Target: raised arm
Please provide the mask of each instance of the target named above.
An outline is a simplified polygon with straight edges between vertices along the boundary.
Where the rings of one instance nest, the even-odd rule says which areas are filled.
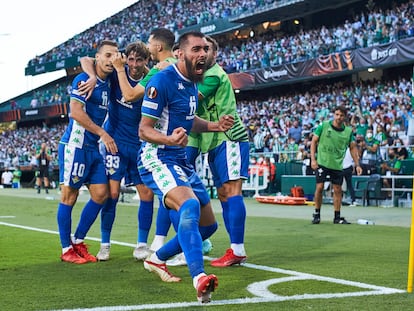
[[[95,63],[95,59],[91,57],[85,56],[80,59],[81,68],[89,77],[87,81],[81,85],[80,85],[78,89],[80,94],[82,95],[86,95],[86,100],[89,99],[96,85],[97,80],[96,76]]]
[[[113,61],[113,65],[115,70],[117,71],[118,79],[121,90],[123,96],[126,101],[131,102],[138,100],[144,96],[145,88],[141,85],[138,82],[135,87],[132,87],[128,80],[127,76],[127,72],[125,70],[125,66],[127,59],[125,54],[119,52]]]
[[[231,115],[225,115],[221,117],[220,118],[218,122],[211,122],[203,119],[197,116],[195,116],[193,125],[191,131],[196,133],[209,132],[224,132],[228,130],[233,126],[234,122],[234,117]]]

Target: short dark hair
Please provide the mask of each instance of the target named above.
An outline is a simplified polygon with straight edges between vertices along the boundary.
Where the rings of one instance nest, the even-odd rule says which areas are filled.
[[[172,48],[172,51],[175,51],[179,49],[179,46],[178,41],[176,44],[175,42]]]
[[[151,31],[150,36],[152,36],[154,39],[159,40],[165,44],[165,49],[169,49],[171,50],[174,44],[175,40],[175,36],[173,32],[166,28],[156,28]]]
[[[188,43],[188,41],[189,37],[193,37],[204,38],[206,37],[202,32],[198,31],[190,31],[181,35],[178,40],[178,44],[180,48],[181,48]]]
[[[213,48],[213,51],[216,51],[214,52],[218,51],[219,47],[218,43],[215,39],[208,35],[204,36],[206,37],[207,41],[211,43]]]
[[[138,41],[128,44],[128,45],[125,50],[125,53],[127,56],[131,54],[131,53],[135,53],[140,56],[144,58],[144,59],[148,59],[150,57],[150,53],[147,47],[143,42],[138,40]]]
[[[118,45],[116,41],[112,40],[104,39],[106,40],[103,40],[99,43],[97,47],[97,51],[101,51],[99,50],[104,46],[108,45],[111,46],[118,47]]]
[[[334,107],[333,112],[337,111],[338,110],[342,112],[345,116],[348,114],[348,111],[346,107],[341,105],[337,105],[339,106]]]

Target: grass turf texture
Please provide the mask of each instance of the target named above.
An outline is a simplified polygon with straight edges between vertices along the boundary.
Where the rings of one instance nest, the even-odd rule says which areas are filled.
[[[195,302],[196,296],[187,267],[170,267],[171,272],[183,278],[181,283],[170,284],[162,282],[157,276],[146,271],[141,263],[132,258],[132,246],[111,245],[111,261],[78,265],[61,262],[59,236],[54,234],[0,225],[0,310],[46,310],[124,306]],[[406,227],[388,226],[332,225],[327,207],[326,216],[330,218],[318,225],[310,225],[311,208],[303,207],[305,219],[295,219],[249,216],[246,225],[246,248],[249,256],[248,263],[387,287],[406,291],[410,229]],[[174,308],[173,310],[191,310],[196,309],[223,310],[414,310],[414,294],[397,294],[339,298],[292,300],[252,304],[204,305]],[[0,218],[1,222],[53,231],[57,231],[56,212],[58,201],[41,198],[8,196],[0,194],[0,216],[15,216],[15,218]],[[213,294],[213,301],[255,297],[246,289],[251,283],[288,276],[284,274],[244,267],[214,268],[205,260],[206,271],[218,275],[219,287]],[[364,291],[358,287],[316,280],[301,280],[270,285],[268,289],[274,294],[286,296]],[[137,214],[138,201],[131,204],[119,204],[112,239],[134,245],[136,240]],[[212,238],[213,249],[209,256],[218,257],[223,254],[229,243],[222,221],[221,214],[217,213],[220,228]],[[78,202],[73,211],[73,227],[77,224],[83,202]],[[99,218],[87,236],[100,238]],[[99,242],[87,240],[91,253],[96,254],[99,248]],[[254,200],[246,200],[248,210],[256,205]],[[213,201],[216,212],[220,210],[218,202]],[[150,236],[150,243],[154,234],[152,229]],[[172,310],[166,307],[156,310]]]

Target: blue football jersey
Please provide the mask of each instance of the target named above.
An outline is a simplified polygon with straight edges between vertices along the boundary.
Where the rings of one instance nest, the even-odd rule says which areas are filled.
[[[105,130],[114,138],[116,142],[121,142],[127,144],[135,145],[139,144],[138,132],[138,128],[141,118],[141,109],[142,99],[132,102],[127,102],[123,97],[116,72],[114,72],[110,75],[110,79],[112,88],[108,113],[108,117],[104,126]],[[131,87],[135,87],[137,83],[139,83],[141,79],[137,80],[132,79],[126,71],[127,77]]]
[[[147,84],[141,110],[143,116],[146,116],[157,120],[154,128],[162,133],[169,136],[175,128],[181,127],[185,128],[188,135],[192,127],[198,103],[198,91],[196,83],[192,82],[183,76],[178,70],[175,64],[168,67],[154,75]],[[172,151],[175,157],[180,158],[186,158],[185,148],[178,146],[173,146],[157,145],[156,147],[164,154],[168,151]],[[143,148],[149,143],[143,142]],[[171,152],[167,154],[171,157]]]
[[[91,97],[87,100],[85,100],[85,96],[79,94],[78,88],[80,84],[88,80],[88,76],[86,73],[79,73],[74,79],[72,83],[71,100],[75,100],[83,104],[85,111],[93,122],[101,127],[107,115],[110,92],[110,84],[108,79],[104,81],[98,78],[97,79],[97,83]],[[76,121],[69,116],[69,123],[61,139],[61,143],[68,144],[78,148],[89,149],[98,149],[98,142],[100,138],[99,136],[88,131]]]

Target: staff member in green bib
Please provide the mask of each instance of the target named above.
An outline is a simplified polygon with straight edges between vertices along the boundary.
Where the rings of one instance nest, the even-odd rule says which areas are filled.
[[[347,113],[346,108],[339,106],[334,109],[333,120],[328,120],[321,123],[314,131],[311,146],[311,168],[315,171],[316,181],[316,188],[314,197],[315,205],[315,211],[312,222],[314,224],[320,224],[320,211],[322,203],[322,195],[324,183],[328,181],[332,183],[333,187],[334,224],[351,224],[343,217],[341,217],[340,213],[342,198],[342,191],[341,187],[343,180],[343,161],[346,151],[349,145],[351,154],[355,164],[357,174],[361,176],[362,170],[359,162],[359,158],[357,149],[352,132],[352,128],[344,124]]]

